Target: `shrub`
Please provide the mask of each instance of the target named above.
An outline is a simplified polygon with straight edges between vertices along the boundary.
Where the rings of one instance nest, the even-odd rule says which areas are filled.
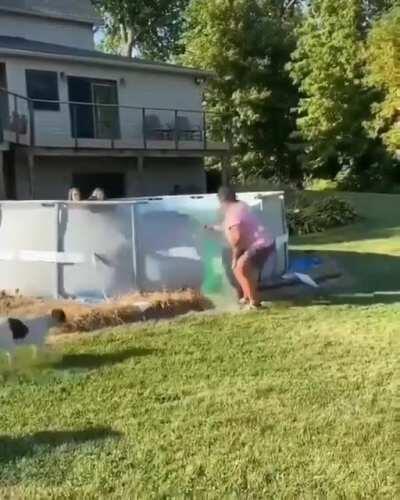
[[[303,197],[300,196],[292,208],[288,209],[287,216],[288,224],[290,233],[296,235],[303,235],[322,232],[328,229],[347,225],[355,221],[358,217],[354,208],[347,202],[335,196],[328,197],[309,202]]]

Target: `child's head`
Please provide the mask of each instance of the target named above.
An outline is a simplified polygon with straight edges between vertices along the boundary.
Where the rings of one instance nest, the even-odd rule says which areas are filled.
[[[104,190],[98,187],[93,191],[89,199],[95,201],[104,201],[105,199],[105,195]]]
[[[73,187],[69,190],[68,195],[68,200],[71,201],[81,201],[81,194],[79,189],[75,187]]]

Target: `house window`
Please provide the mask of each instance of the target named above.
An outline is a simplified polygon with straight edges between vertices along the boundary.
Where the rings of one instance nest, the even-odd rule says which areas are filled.
[[[34,109],[38,110],[59,111],[60,109],[59,100],[58,77],[58,72],[33,70],[26,70],[27,92],[28,97],[35,100],[33,104]]]

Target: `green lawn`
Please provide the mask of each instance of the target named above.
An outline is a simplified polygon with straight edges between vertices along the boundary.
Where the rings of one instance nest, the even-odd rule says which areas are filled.
[[[345,275],[352,278],[344,289],[338,291],[357,293],[385,292],[387,301],[398,301],[395,293],[391,296],[390,292],[400,291],[400,195],[366,194],[362,193],[352,194],[340,194],[340,196],[348,200],[357,210],[360,220],[357,224],[316,235],[298,238],[293,243],[293,248],[297,250],[315,250],[322,256],[336,259],[344,270]],[[323,196],[323,193],[310,193],[310,196]]]
[[[63,349],[64,358],[52,368],[33,375],[7,377],[0,387],[0,498],[184,498],[333,498],[400,498],[400,334],[400,309],[397,303],[371,303],[367,305],[343,304],[296,306],[275,305],[269,312],[226,315],[197,316],[175,322],[120,329],[101,337],[88,338]],[[400,249],[400,229],[395,225],[400,199],[381,200],[372,223],[365,221],[358,226],[297,242],[300,248],[316,248],[324,252],[376,255],[378,259],[397,256]],[[356,201],[368,211],[371,203],[358,196]],[[368,282],[357,270],[361,285]],[[394,215],[387,222],[384,212]]]

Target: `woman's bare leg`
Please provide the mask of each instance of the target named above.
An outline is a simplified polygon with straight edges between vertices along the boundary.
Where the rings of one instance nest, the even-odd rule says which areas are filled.
[[[258,274],[257,270],[253,268],[251,261],[246,253],[239,258],[236,266],[234,270],[235,276],[241,287],[243,291],[244,298],[248,300],[250,304],[257,305],[260,303],[258,293]]]

